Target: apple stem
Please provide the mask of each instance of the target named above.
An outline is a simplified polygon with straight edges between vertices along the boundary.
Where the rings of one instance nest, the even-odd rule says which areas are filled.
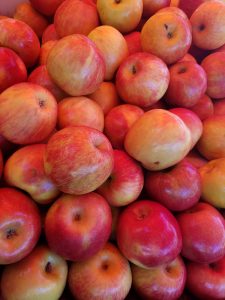
[[[9,239],[11,239],[15,236],[17,236],[16,230],[14,229],[11,229],[7,230],[6,234],[6,238]]]
[[[52,266],[51,262],[47,262],[46,266],[45,267],[45,272],[47,273],[51,273],[52,271]]]

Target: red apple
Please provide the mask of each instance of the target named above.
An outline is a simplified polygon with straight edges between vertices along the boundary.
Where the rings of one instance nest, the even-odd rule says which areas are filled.
[[[125,35],[124,36],[125,39],[127,43],[128,49],[128,51],[130,55],[136,53],[140,52],[142,51],[141,42],[141,35],[139,31],[132,31],[132,32]]]
[[[0,88],[0,93],[1,93],[7,88],[17,83],[22,82],[27,80],[27,70],[25,65],[21,58],[12,50],[8,48],[4,47],[0,47],[0,71],[1,75]]]
[[[84,126],[76,126],[72,127],[67,127],[56,132],[48,141],[44,160],[45,173],[50,176],[60,190],[65,193],[74,194],[84,194],[93,191],[101,185],[110,175],[112,171],[114,162],[112,146],[106,136],[101,132],[92,128]]]
[[[170,3],[170,0],[143,0],[143,14],[145,17],[149,17],[153,15],[161,9],[165,7],[169,7]]]
[[[0,96],[0,133],[8,140],[17,144],[28,144],[41,142],[44,139],[52,132],[56,125],[57,111],[57,102],[53,95],[46,89],[38,85],[27,82],[23,82],[15,84],[4,91]]]
[[[180,252],[182,247],[182,239],[179,226],[175,218],[167,208],[156,202],[148,200],[140,200],[127,205],[120,215],[117,226],[117,243],[120,250],[127,259],[134,264],[144,268],[155,267],[170,262],[175,259]]]
[[[114,150],[114,167],[109,178],[97,189],[98,193],[102,195],[106,199],[110,205],[115,206],[124,206],[134,201],[138,198],[141,193],[144,183],[144,175],[141,166],[124,151],[120,150]]]
[[[188,0],[190,1],[183,0],[179,0],[178,7],[186,13],[189,18],[190,18],[194,11],[203,3],[209,0]]]
[[[53,16],[55,12],[58,7],[64,0],[30,0],[30,2],[35,9],[41,13],[47,16]]]
[[[45,42],[45,43],[41,45],[39,57],[39,64],[42,65],[46,65],[48,56],[50,52],[53,47],[57,42],[57,40],[51,40],[47,42]]]
[[[159,265],[159,266],[146,269],[140,267],[135,265],[131,265],[132,275],[132,283],[134,288],[138,294],[142,299],[147,299],[162,300],[160,299],[174,300],[178,299],[183,293],[186,282],[186,268],[182,258],[179,256],[172,261],[166,264]]]
[[[49,24],[44,31],[42,35],[41,41],[42,43],[43,44],[48,41],[51,40],[58,40],[59,38],[59,37],[56,31],[54,23],[50,24]]]
[[[47,61],[47,69],[50,76],[57,85],[67,93],[72,96],[79,96],[93,93],[99,86],[105,75],[105,64],[102,55],[95,44],[90,39],[83,35],[79,34],[73,34],[60,39],[50,52]]]
[[[103,197],[96,193],[88,193],[84,195],[75,196],[67,194],[64,194],[53,203],[47,212],[45,220],[45,234],[49,247],[56,253],[67,260],[74,261],[81,261],[86,260],[98,252],[105,244],[109,238],[111,232],[112,220],[111,209],[107,202]]]
[[[144,52],[140,52],[129,56],[120,65],[118,70],[116,74],[116,87],[119,95],[124,102],[142,107],[147,107],[155,103],[162,98],[166,91],[168,87],[170,78],[168,69],[165,63],[159,58],[149,53]]]
[[[47,246],[39,245],[26,257],[17,263],[9,265],[5,267],[2,275],[1,286],[2,292],[4,299],[16,299],[20,300],[37,299],[42,300],[46,299],[51,300],[59,299],[65,287],[67,278],[68,268],[66,261],[61,257],[50,250]]]
[[[51,202],[59,195],[59,191],[55,185],[49,177],[47,177],[44,171],[44,165],[43,161],[46,145],[44,144],[35,144],[22,147],[15,151],[7,160],[5,164],[4,171],[4,178],[7,184],[21,189],[25,191],[38,203],[42,204],[46,204]]]
[[[200,263],[210,263],[215,262],[220,259],[225,255],[225,222],[223,217],[218,210],[211,205],[203,202],[199,202],[190,209],[180,213],[176,217],[178,222],[180,226],[182,236],[183,244],[182,251],[182,255],[189,260]]]
[[[16,262],[22,259],[28,255],[33,249],[36,245],[39,239],[41,231],[41,222],[40,213],[34,201],[29,197],[24,194],[18,190],[14,188],[0,188],[0,202],[1,206],[0,215],[1,241],[0,262],[2,265],[11,264]]]
[[[198,169],[190,163],[182,161],[173,167],[162,171],[154,172],[147,172],[145,182],[145,188],[150,198],[155,200],[159,202],[165,206],[169,209],[173,211],[181,211],[190,208],[198,202],[200,198],[201,194],[201,178]]]
[[[182,57],[184,58],[181,58],[178,62],[190,61],[196,63],[197,63],[197,62],[194,56],[189,53],[187,53]]]
[[[220,99],[213,102],[214,114],[215,115],[225,115],[225,97],[224,99]]]
[[[203,166],[208,162],[205,158],[203,158],[197,150],[196,148],[195,148],[191,150],[185,157],[182,161],[191,163],[192,165],[198,169]]]
[[[197,101],[197,103],[189,108],[191,110],[198,115],[198,116],[202,121],[206,119],[214,114],[215,106],[213,102],[210,97],[205,94]]]

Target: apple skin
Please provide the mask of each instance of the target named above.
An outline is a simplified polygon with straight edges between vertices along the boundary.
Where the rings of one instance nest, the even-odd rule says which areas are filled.
[[[143,52],[139,52],[129,56],[121,63],[116,74],[116,87],[119,95],[124,102],[142,107],[147,107],[155,103],[162,98],[168,88],[170,77],[168,68],[164,62],[159,58],[149,53]]]
[[[0,21],[0,26],[1,30],[0,35],[0,46],[9,48],[15,51],[21,58],[27,67],[31,67],[37,62],[40,51],[40,43],[38,37],[31,27],[22,21],[11,18],[2,18]]]
[[[167,103],[173,106],[182,107],[188,108],[196,104],[201,97],[205,94],[207,87],[207,78],[206,73],[202,67],[198,64],[194,62],[188,61],[182,61],[184,62],[179,62],[173,65],[169,68],[170,74],[170,80],[168,88],[165,95]]]
[[[8,48],[4,47],[0,47],[0,70],[1,76],[0,89],[0,93],[1,93],[7,88],[17,83],[22,82],[27,80],[27,70],[25,65],[21,58],[12,50]]]
[[[192,165],[198,169],[203,166],[209,161],[207,160],[202,156],[200,154],[196,149],[197,148],[195,148],[191,150],[185,157],[181,162],[188,162],[192,164]]]
[[[41,38],[41,44],[43,44],[48,41],[51,40],[58,40],[59,38],[59,37],[56,31],[54,23],[52,23],[48,25],[44,31]]]
[[[213,102],[209,96],[205,94],[199,99],[197,103],[189,108],[191,110],[198,115],[198,116],[202,121],[206,119],[214,114],[215,106]]]
[[[58,104],[58,121],[57,119],[58,128],[61,129],[70,126],[87,126],[98,130],[103,132],[104,126],[104,114],[102,108],[93,100],[89,98],[84,96],[78,97],[67,97],[62,100]]]
[[[87,35],[95,28],[99,25],[99,19],[97,10],[96,6],[91,1],[69,0],[65,0],[60,4],[55,12],[54,17],[54,23],[57,34],[61,37],[67,36],[73,34],[80,34]]]
[[[213,102],[214,111],[214,115],[225,115],[225,98],[221,99],[220,99]]]
[[[112,146],[106,136],[101,132],[92,128],[84,126],[71,126],[60,130],[51,136],[48,142],[44,159],[44,166],[46,174],[52,178],[58,188],[65,193],[79,195],[94,191],[96,189],[109,177],[112,171],[114,162]]]
[[[188,17],[189,18],[190,18],[194,11],[203,3],[209,0],[189,0],[188,2],[184,0],[179,0],[179,2],[178,6],[181,10],[185,12],[185,13]]]
[[[186,282],[186,268],[182,258],[179,256],[172,261],[166,264],[163,264],[159,266],[146,269],[140,267],[132,264],[131,266],[132,276],[132,283],[135,290],[139,296],[143,299],[147,299],[162,300],[160,299],[174,300],[178,299],[183,293]]]
[[[8,140],[13,143],[22,145],[41,142],[44,139],[52,132],[56,125],[57,113],[57,102],[53,95],[46,89],[39,85],[28,82],[21,82],[13,85],[2,92],[0,96],[0,133]]]
[[[127,259],[134,264],[144,268],[155,267],[161,264],[167,263],[175,259],[180,252],[182,247],[182,238],[179,226],[175,218],[167,208],[156,202],[148,200],[140,200],[132,203],[125,207],[119,216],[117,227],[117,243],[120,250]],[[160,231],[163,235],[158,235]]]
[[[221,300],[225,298],[225,256],[217,261],[211,264],[203,264],[192,262],[187,262],[187,284],[186,282],[187,287],[192,293],[194,295],[200,299],[213,300],[217,299],[221,299]]]
[[[124,36],[125,39],[127,44],[128,48],[129,55],[140,52],[142,51],[141,42],[141,35],[139,31],[132,31],[132,32],[125,35]]]
[[[117,300],[125,299],[130,290],[132,282],[132,277],[130,267],[128,262],[119,251],[116,246],[111,243],[107,243],[100,251],[90,258],[82,262],[76,262],[71,264],[68,275],[68,282],[69,288],[73,296],[78,300],[86,300],[88,299],[97,300],[101,299],[108,300],[112,299]]]
[[[218,210],[211,205],[203,202],[199,202],[191,208],[185,211],[179,213],[176,217],[180,227],[183,243],[182,251],[181,252],[182,256],[194,262],[203,263],[211,263],[215,262],[220,259],[225,255],[225,222],[223,217]]]
[[[144,113],[143,109],[138,106],[130,104],[120,104],[122,105],[118,105],[111,109],[105,117],[104,132],[109,139],[113,147],[117,149],[124,149],[124,141],[126,134],[131,126],[135,123],[135,121],[139,119]]]
[[[79,96],[91,94],[97,89],[104,78],[105,74],[105,64],[103,56],[94,43],[86,36],[79,34],[73,34],[60,39],[50,52],[48,57],[46,66],[50,76],[56,84],[68,94],[72,96]]]
[[[82,261],[86,260],[98,252],[105,244],[109,238],[112,226],[112,216],[110,207],[106,200],[100,195],[94,192],[83,195],[75,196],[67,194],[64,194],[57,199],[51,206],[47,212],[45,220],[45,234],[49,247],[56,253],[67,260],[74,261]]]
[[[59,191],[55,185],[50,178],[46,176],[44,169],[44,165],[43,161],[46,145],[44,144],[35,144],[22,147],[17,150],[9,157],[5,163],[4,172],[4,178],[7,184],[21,189],[25,191],[30,195],[32,199],[38,203],[42,204],[46,204],[50,203],[59,195]]]
[[[39,210],[34,201],[29,197],[24,194],[18,190],[14,188],[2,187],[4,188],[0,188],[0,198],[1,208],[0,213],[1,235],[1,242],[0,265],[12,264],[22,259],[28,255],[33,249],[36,245],[39,239],[41,231],[41,219]]]
[[[156,13],[161,9],[166,8],[164,7],[169,7],[170,3],[170,0],[154,0],[156,1],[148,0],[143,0],[143,16],[148,17],[148,18]]]
[[[64,0],[30,0],[30,2],[35,9],[44,15],[49,16],[53,16],[55,14],[56,10],[58,7]]]
[[[192,27],[192,34],[193,42],[197,47],[208,50],[213,50],[218,48],[225,44],[225,2],[217,0],[212,1],[206,1],[203,3],[195,10],[190,18],[190,20]]]
[[[47,42],[45,42],[45,43],[41,45],[39,57],[39,65],[46,65],[48,56],[50,52],[53,47],[57,42],[57,40],[51,40]]]
[[[64,259],[53,252],[45,245],[38,245],[29,255],[17,263],[6,266],[3,271],[1,282],[1,288],[4,299],[13,300],[13,299],[22,300],[26,300],[37,299],[42,300],[46,299],[51,300],[59,299],[65,287],[67,278],[68,270],[67,262]]]
[[[145,188],[150,198],[155,200],[159,202],[170,210],[175,211],[182,211],[190,208],[198,202],[200,198],[201,194],[201,178],[198,169],[190,163],[182,161],[170,169],[156,172],[147,172],[145,180]]]
[[[127,205],[132,202],[133,202],[138,198],[141,193],[144,183],[144,174],[141,166],[124,151],[120,150],[114,150],[114,167],[109,178],[97,189],[97,192],[103,196],[108,202],[112,206],[123,206]]]

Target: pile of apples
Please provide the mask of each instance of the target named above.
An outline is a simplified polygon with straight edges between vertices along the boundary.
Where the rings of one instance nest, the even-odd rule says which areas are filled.
[[[1,300],[66,300],[181,299],[225,299],[225,46],[225,0],[219,0],[110,0],[29,0],[17,5],[13,15],[0,15],[0,274]]]

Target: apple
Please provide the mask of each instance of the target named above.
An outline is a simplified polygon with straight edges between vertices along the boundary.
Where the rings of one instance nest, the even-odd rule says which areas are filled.
[[[32,6],[38,11],[44,15],[49,16],[53,16],[55,14],[56,10],[58,7],[64,0],[29,0]]]
[[[163,299],[172,300],[178,299],[182,294],[184,290],[186,282],[186,268],[182,258],[178,256],[171,262],[154,267],[146,269],[135,265],[131,265],[132,277],[132,283],[134,288],[139,296],[143,299],[150,299],[159,300]]]
[[[25,65],[22,59],[12,50],[8,48],[4,47],[0,47],[0,71],[1,75],[0,88],[0,93],[1,93],[7,88],[17,83],[22,82],[27,80],[27,70]]]
[[[219,99],[213,102],[213,104],[214,112],[213,110],[214,115],[225,115],[225,98],[221,99]]]
[[[48,25],[43,32],[41,39],[41,44],[43,44],[48,41],[51,40],[58,40],[59,38],[59,37],[56,31],[54,23],[52,23]]]
[[[44,31],[46,29],[49,24],[47,18],[40,13],[36,10],[35,10],[31,4],[32,3],[22,2],[16,6],[16,9],[14,13],[13,18],[24,22],[32,28],[39,38],[41,38]]]
[[[196,63],[197,63],[197,62],[194,56],[189,53],[187,53],[182,57],[184,58],[181,58],[178,62],[190,61]]]
[[[78,97],[67,97],[61,100],[58,104],[58,118],[57,123],[59,129],[70,126],[87,126],[98,130],[103,132],[104,124],[104,114],[102,109],[99,104],[89,98],[84,96]]]
[[[56,125],[57,111],[57,102],[53,95],[46,89],[39,85],[27,82],[21,82],[13,85],[2,92],[0,96],[0,133],[8,140],[17,144],[28,144],[41,142],[44,139],[52,132]]]
[[[39,65],[46,65],[48,56],[50,52],[54,45],[56,45],[57,41],[58,40],[51,40],[47,42],[45,42],[45,43],[41,45],[39,57]]]
[[[128,262],[119,251],[112,243],[107,243],[100,251],[90,258],[82,262],[75,262],[70,265],[68,276],[68,282],[69,288],[73,296],[78,300],[86,300],[88,299],[97,300],[101,299],[108,300],[112,299],[119,300],[125,299],[131,288],[132,278],[130,267]]]
[[[97,189],[97,192],[103,196],[108,202],[112,206],[124,206],[135,201],[141,193],[144,183],[144,175],[141,166],[124,151],[122,150],[114,150],[114,167],[109,178]]]
[[[116,74],[116,87],[119,95],[124,102],[142,107],[147,107],[155,103],[162,98],[168,88],[170,77],[168,68],[164,62],[159,58],[149,53],[143,52],[139,52],[131,55],[123,61],[120,65]]]
[[[88,35],[88,36],[96,45],[101,52],[105,61],[106,71],[105,75],[104,80],[112,80],[116,71],[124,59],[129,55],[128,48],[126,41],[123,35],[115,28],[111,26],[107,25],[102,25],[94,28]]]
[[[59,195],[59,191],[51,179],[47,177],[44,171],[44,165],[43,161],[46,145],[44,144],[35,144],[22,147],[17,150],[9,157],[5,163],[4,172],[4,178],[7,184],[21,189],[28,193],[35,202],[42,204],[46,204],[50,203]]]
[[[143,14],[145,17],[149,17],[153,15],[161,9],[165,7],[169,7],[170,3],[170,0],[143,0]]]
[[[15,51],[20,57],[23,61],[27,67],[32,67],[37,61],[39,55],[40,49],[40,43],[38,37],[31,27],[22,21],[11,18],[2,18],[0,21],[0,29],[1,27],[0,36],[0,46],[9,48]]]
[[[176,62],[182,58],[188,51],[191,45],[192,40],[192,36],[189,21],[188,19],[180,15],[176,12],[172,11],[171,12],[165,11],[166,12],[157,13],[150,17],[144,25],[141,31],[141,40],[142,48],[145,52],[149,52],[157,56],[163,60],[167,64],[171,64]]]
[[[109,25],[114,27],[122,33],[127,33],[132,31],[136,28],[138,24],[141,19],[143,11],[143,0],[117,0],[109,1],[101,0],[97,0],[97,8],[101,23],[104,25]]]
[[[196,148],[195,148],[191,150],[185,157],[182,161],[184,162],[188,162],[192,164],[192,165],[198,169],[204,165],[209,161],[207,160],[203,157],[201,155],[197,150]]]
[[[191,261],[206,264],[215,262],[225,256],[225,223],[223,217],[218,210],[211,205],[203,202],[199,202],[189,209],[185,211],[179,213],[176,217],[180,227],[182,238],[183,244],[181,253],[183,257],[184,257]]]
[[[188,17],[184,11],[183,10],[176,6],[170,6],[172,5],[165,7],[160,9],[160,10],[157,11],[157,15],[158,14],[164,13],[163,14],[166,12],[167,13],[175,13],[179,15],[187,20],[190,27],[191,29],[191,25]]]
[[[211,160],[225,157],[225,142],[224,138],[225,124],[225,115],[214,115],[209,117],[203,121],[203,132],[197,144],[197,148],[199,152],[200,152],[202,156],[209,160]]]
[[[0,3],[0,18],[3,17],[13,17],[13,15],[15,11],[17,5],[23,1],[24,2],[29,2],[29,0],[13,0],[15,1],[10,1],[4,2],[6,1]]]
[[[105,134],[109,139],[113,147],[117,149],[124,149],[124,140],[127,133],[129,129],[144,113],[143,109],[138,106],[130,104],[120,104],[111,109],[105,117],[104,132]]]
[[[71,0],[64,0],[58,7],[54,15],[54,23],[57,34],[61,37],[67,36],[75,33],[79,34],[88,35],[93,29],[99,25],[99,18],[96,6],[91,1]]]
[[[215,110],[215,106],[213,102],[209,96],[205,94],[197,101],[197,103],[189,108],[191,110],[198,115],[198,116],[202,121],[213,115]]]
[[[212,205],[218,208],[225,208],[225,192],[224,188],[225,182],[225,158],[218,158],[220,159],[215,159],[208,162],[199,169],[201,177],[202,185],[202,199]]]
[[[51,300],[59,299],[65,287],[67,278],[68,270],[67,262],[64,259],[53,252],[45,245],[38,245],[29,255],[17,263],[6,266],[3,271],[1,282],[1,288],[4,299],[12,300],[13,299],[24,300],[37,299],[42,300],[46,299]]]
[[[185,61],[176,63],[169,68],[170,74],[170,78],[169,85],[165,97],[168,104],[179,107],[184,107],[188,108],[196,104],[201,97],[205,94],[207,87],[207,78],[206,73],[202,67],[198,64],[194,62],[188,61]]]
[[[147,172],[145,180],[145,188],[150,198],[155,200],[159,202],[170,210],[173,211],[182,211],[190,208],[198,202],[200,198],[201,194],[201,179],[200,174],[197,168],[190,163],[186,161],[182,161],[171,168],[161,171]]]
[[[224,52],[225,50],[225,44],[220,47],[214,50],[216,52]]]
[[[141,35],[139,31],[132,31],[132,32],[125,35],[124,36],[125,39],[127,44],[128,48],[129,55],[142,51],[141,42]]]
[[[144,168],[152,171],[161,170],[172,166],[176,164],[184,158],[190,150],[192,146],[192,139],[190,131],[181,118],[165,109],[153,109],[144,113],[133,125],[128,131],[125,138],[124,145],[125,149],[129,155],[141,163]]]
[[[225,86],[224,82],[225,76],[225,52],[215,52],[205,57],[201,63],[201,65],[205,71],[207,76],[207,90],[206,92],[208,96],[214,99],[220,99],[225,97]]]
[[[33,200],[29,197],[17,189],[13,188],[2,187],[0,190],[0,201],[1,205],[0,216],[1,240],[0,263],[2,265],[12,264],[22,259],[28,255],[33,249],[36,245],[39,239],[41,231],[41,222],[40,213],[38,208]]]
[[[86,36],[79,34],[73,34],[60,39],[50,52],[48,58],[46,66],[47,66],[47,70],[50,76],[57,85],[67,93],[72,96],[78,96],[91,94],[97,89],[104,78],[105,74],[105,63],[102,55],[95,44]]]
[[[49,247],[56,253],[67,260],[74,261],[82,261],[86,260],[101,250],[109,238],[111,232],[112,222],[112,216],[110,207],[105,198],[94,192],[77,196],[66,194],[61,195],[50,207],[46,214],[44,229],[45,227],[45,234]]]
[[[35,68],[30,72],[28,77],[27,80],[28,82],[39,85],[45,88],[50,91],[55,98],[57,102],[68,96],[51,78],[48,73],[46,65],[40,65]]]
[[[95,92],[92,93],[88,95],[88,97],[97,102],[101,107],[103,111],[104,115],[107,115],[110,110],[114,107],[120,104],[120,100],[115,86],[114,82],[107,81],[103,81],[95,91]]]
[[[187,268],[187,281],[186,285],[191,292],[199,299],[225,299],[225,256],[217,261],[213,263],[209,264],[203,264],[192,262],[188,262],[186,266]]]
[[[179,226],[176,219],[168,209],[162,205],[154,201],[148,200],[140,200],[132,203],[125,207],[119,217],[117,227],[117,241],[118,247],[122,253],[129,261],[138,266],[145,268],[155,267],[173,261],[179,254],[182,247],[182,238]]]
[[[206,1],[199,5],[197,9],[193,13],[190,18],[190,20],[192,27],[192,34],[193,42],[197,47],[208,50],[212,50],[221,47],[225,42],[225,2],[218,0],[214,0],[212,1]]]
[[[60,130],[52,135],[48,142],[44,159],[44,166],[46,174],[51,178],[61,192],[78,195],[94,191],[96,189],[109,177],[112,171],[114,162],[112,147],[107,137],[101,132],[92,128],[84,126],[71,126]]]

